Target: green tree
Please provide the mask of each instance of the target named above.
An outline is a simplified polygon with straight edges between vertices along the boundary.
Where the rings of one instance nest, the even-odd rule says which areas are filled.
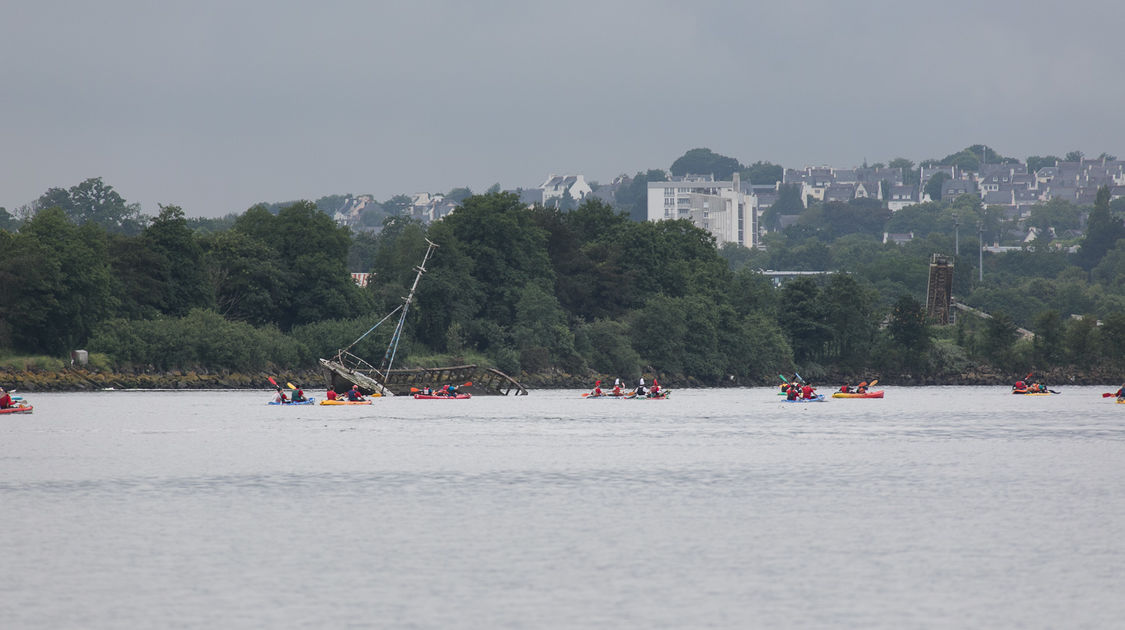
[[[1087,231],[1076,256],[1076,262],[1083,268],[1087,270],[1093,269],[1111,249],[1115,247],[1118,240],[1125,237],[1125,228],[1120,220],[1112,216],[1109,210],[1109,203],[1110,191],[1106,185],[1098,189],[1094,206],[1087,223]]]
[[[500,193],[492,195],[480,195],[467,198],[462,208],[443,219],[442,223],[448,224],[450,235],[458,240],[466,253],[471,253],[471,275],[484,294],[479,315],[496,322],[512,322],[516,314],[516,305],[522,295],[522,290],[528,283],[541,281],[550,286],[554,285],[554,271],[546,248],[548,235],[534,223],[534,217],[521,204],[517,195],[510,193]]]
[[[761,214],[761,224],[770,231],[776,231],[780,229],[780,217],[784,215],[797,215],[804,211],[805,207],[801,199],[801,186],[797,184],[786,184],[779,187],[777,200]]]
[[[924,193],[929,196],[931,201],[938,202],[942,200],[942,187],[944,182],[951,179],[950,174],[943,172],[938,172],[931,177],[924,186]]]
[[[1098,341],[1102,356],[1109,365],[1119,370],[1125,367],[1125,313],[1119,311],[1107,314],[1102,320],[1102,324],[1098,329]]]
[[[889,328],[889,333],[898,350],[906,358],[903,362],[905,367],[914,368],[923,365],[932,344],[932,333],[926,322],[924,307],[918,300],[909,295],[900,295],[895,301],[891,314]]]
[[[184,316],[194,308],[213,308],[214,297],[204,263],[204,251],[188,226],[182,208],[172,205],[162,206],[160,212],[142,232],[142,238],[148,248],[156,254],[157,259],[149,271],[166,279],[160,290],[161,313],[168,315]]]
[[[1084,152],[1075,150],[1067,153],[1064,158],[1064,161],[1071,162],[1080,162],[1084,157]]]
[[[1044,232],[1053,227],[1059,232],[1070,229],[1076,229],[1080,227],[1082,213],[1080,208],[1064,199],[1054,198],[1048,201],[1037,203],[1032,207],[1030,216],[1027,220],[1027,224]]]
[[[1037,365],[1046,366],[1056,365],[1063,358],[1065,331],[1063,322],[1058,312],[1053,310],[1044,310],[1037,315],[1034,322],[1033,357]]]
[[[1090,367],[1094,362],[1093,357],[1098,357],[1097,332],[1097,321],[1095,317],[1086,316],[1071,319],[1067,322],[1065,336],[1065,349],[1068,362],[1079,367]]]
[[[94,224],[79,226],[70,223],[61,208],[49,207],[36,214],[0,253],[0,285],[4,299],[0,301],[0,329],[8,330],[15,347],[23,351],[60,356],[84,344],[94,327],[112,314],[116,304],[111,292],[111,277],[104,229]]]
[[[0,230],[5,230],[12,231],[17,228],[18,222],[15,217],[8,212],[6,208],[0,206]]]
[[[904,185],[913,185],[919,183],[919,172],[915,167],[915,163],[908,159],[900,157],[891,160],[888,166],[893,169],[895,168],[902,169]]]
[[[331,218],[319,211],[312,202],[301,201],[282,208],[275,218],[263,205],[252,207],[237,220],[234,228],[266,244],[275,252],[278,260],[283,261],[286,278],[286,301],[277,322],[285,331],[295,325],[326,319],[350,318],[370,308],[363,291],[354,284],[347,269],[348,254],[351,241],[349,228],[337,226]]]
[[[734,172],[740,171],[741,166],[737,159],[717,154],[707,148],[696,148],[688,151],[682,156],[674,161],[669,169],[674,176],[684,176],[689,174],[706,175],[712,175],[718,180],[730,180]]]
[[[837,364],[846,369],[855,371],[866,366],[868,353],[874,341],[876,332],[874,310],[875,298],[870,289],[862,286],[855,278],[847,274],[837,273],[830,276],[828,284],[822,291],[825,313],[825,322],[831,331],[831,340],[828,354]]]
[[[452,188],[445,196],[446,199],[453,201],[459,204],[469,197],[473,194],[469,187]]]
[[[861,233],[873,235],[882,235],[886,223],[891,217],[892,213],[879,200],[862,198],[843,202],[826,202],[823,206],[823,217],[833,233],[836,237],[854,233]]]
[[[567,325],[567,319],[555,296],[537,283],[529,283],[524,289],[516,306],[516,316],[513,328],[513,338],[520,352],[520,360],[522,368],[531,371],[541,371],[553,366],[565,365],[567,371],[575,371],[581,367],[581,362],[577,359],[573,334]]]
[[[406,195],[398,194],[385,201],[382,205],[388,215],[393,217],[410,215],[413,202],[412,198]]]
[[[260,326],[280,321],[289,295],[288,287],[293,284],[293,277],[290,271],[284,268],[277,252],[264,242],[240,230],[229,230],[207,236],[202,242],[212,292],[215,297],[217,311],[228,319]]]
[[[642,363],[641,357],[633,348],[630,342],[630,329],[625,323],[614,320],[597,319],[589,323],[580,323],[575,331],[576,345],[592,370],[599,374],[621,377],[628,381],[640,375]]]
[[[783,170],[782,166],[763,161],[758,161],[746,167],[741,170],[741,177],[745,180],[752,184],[759,185],[774,185],[783,180]]]
[[[85,180],[65,191],[57,188],[50,189],[39,198],[36,205],[41,209],[52,207],[60,207],[69,219],[76,224],[93,223],[101,226],[108,231],[127,234],[136,234],[144,226],[144,220],[141,215],[139,205],[127,203],[111,186],[106,184],[99,177]]]
[[[1003,311],[995,311],[985,323],[981,345],[981,349],[985,357],[995,365],[1005,369],[1012,368],[1013,346],[1019,335],[1015,321]]]
[[[779,322],[792,350],[794,359],[798,364],[821,357],[824,348],[832,336],[832,331],[825,322],[824,304],[821,298],[820,289],[814,281],[806,277],[800,277],[784,283],[781,290],[779,309]]]

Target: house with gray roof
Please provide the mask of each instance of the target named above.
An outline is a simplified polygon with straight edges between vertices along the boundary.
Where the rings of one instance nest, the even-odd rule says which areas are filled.
[[[952,200],[961,195],[966,194],[977,194],[974,182],[968,180],[956,179],[952,179],[942,182],[941,197],[942,201]]]
[[[823,202],[846,202],[850,201],[856,197],[856,185],[845,183],[833,183],[826,187],[823,198]]]
[[[919,203],[919,188],[915,185],[893,185],[890,190],[887,199],[888,207],[893,213],[907,206]]]
[[[876,181],[874,182],[859,182],[855,184],[854,193],[854,198],[865,198],[883,200],[883,181]]]

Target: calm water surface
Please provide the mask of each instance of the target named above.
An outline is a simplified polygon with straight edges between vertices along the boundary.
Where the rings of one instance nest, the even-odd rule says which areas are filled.
[[[267,407],[270,392],[119,392],[27,395],[37,408],[32,416],[0,416],[0,628],[576,628],[804,627],[1105,628],[1125,626],[1125,407],[1099,397],[1114,388],[1061,387],[1058,397],[1014,397],[1001,388],[888,388],[885,400],[834,400],[821,404],[780,404],[772,389],[679,390],[667,401],[584,400],[574,391],[535,391],[529,397],[438,401],[382,398],[369,407]]]

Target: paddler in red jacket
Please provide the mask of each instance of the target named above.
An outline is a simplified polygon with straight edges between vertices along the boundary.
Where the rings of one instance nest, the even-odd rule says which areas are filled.
[[[806,383],[801,389],[802,393],[804,399],[812,399],[814,395],[814,388],[810,384]]]

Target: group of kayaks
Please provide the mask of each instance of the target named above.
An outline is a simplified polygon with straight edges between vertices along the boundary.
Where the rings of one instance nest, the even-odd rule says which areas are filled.
[[[295,396],[302,396],[301,400],[295,401],[286,398],[281,387],[272,376],[267,379],[277,389],[278,397],[266,404],[287,406],[304,405],[340,406],[351,405],[371,405],[372,401],[368,399],[382,397],[381,393],[373,393],[363,398],[349,399],[350,394],[340,394],[339,397],[317,401],[313,398],[303,398],[303,391],[291,383],[287,383],[288,388],[293,391]],[[428,387],[424,389],[410,388],[414,399],[429,400],[463,400],[472,398],[471,394],[456,391],[458,387],[465,387],[472,386],[471,381],[458,386],[450,386],[436,390]],[[357,388],[353,388],[353,392],[358,392]]]
[[[359,400],[336,399],[332,400],[322,400],[308,399],[303,401],[291,402],[292,401],[282,402],[272,401],[267,404],[272,405],[283,405],[287,406],[296,405],[310,405],[333,406],[356,405],[371,405],[372,401],[367,399]],[[470,399],[473,395],[466,393],[461,393],[454,395],[426,394],[417,393],[412,395],[414,399],[435,400],[461,400]],[[377,393],[371,397],[380,397]]]
[[[614,399],[637,400],[659,400],[666,399],[670,396],[671,390],[663,390],[655,394],[639,394],[635,391],[631,392],[617,394],[604,392],[600,394],[590,393],[583,393],[581,397],[589,399]]]
[[[0,408],[0,415],[32,413],[34,408],[30,403],[18,395],[13,395],[9,394],[11,401],[11,406],[4,408]]]

